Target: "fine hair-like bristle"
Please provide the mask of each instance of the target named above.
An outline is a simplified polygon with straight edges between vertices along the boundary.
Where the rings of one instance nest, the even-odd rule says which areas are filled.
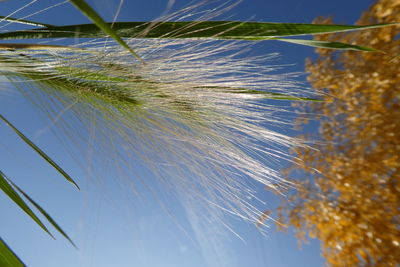
[[[200,39],[150,39],[132,38],[126,40],[132,49],[141,56],[145,64],[138,62],[121,47],[106,39],[94,39],[73,45],[73,50],[60,47],[24,47],[30,50],[8,50],[0,51],[2,73],[47,115],[54,122],[50,126],[80,149],[86,151],[88,143],[93,155],[98,155],[93,161],[122,167],[134,184],[147,184],[150,188],[155,182],[178,195],[190,218],[196,225],[217,222],[231,228],[222,218],[227,214],[233,215],[256,224],[264,213],[253,202],[258,199],[255,184],[260,184],[274,188],[277,184],[288,186],[280,177],[278,167],[282,160],[291,160],[287,153],[289,148],[304,145],[299,141],[276,130],[280,127],[291,127],[290,105],[267,99],[279,94],[295,97],[305,96],[304,90],[293,78],[295,74],[276,74],[277,67],[266,65],[278,55],[248,56],[253,43],[243,41]],[[154,27],[166,20],[186,18],[190,15],[204,20],[206,11],[196,12],[196,6],[155,21],[148,27]],[[152,176],[141,177],[143,170],[150,172]],[[99,166],[88,162],[86,166]],[[97,175],[102,171],[93,171]]]

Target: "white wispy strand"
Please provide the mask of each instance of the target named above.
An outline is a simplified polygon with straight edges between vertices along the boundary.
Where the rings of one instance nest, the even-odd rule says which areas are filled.
[[[11,51],[1,52],[3,73],[7,73],[20,89],[54,121],[52,126],[77,145],[90,144],[92,153],[98,155],[97,161],[103,160],[132,171],[130,178],[133,183],[152,185],[153,181],[141,178],[141,167],[151,171],[153,178],[165,188],[176,192],[198,229],[216,223],[230,227],[223,217],[229,214],[256,223],[262,214],[255,202],[257,193],[255,189],[257,184],[274,187],[282,181],[276,166],[282,159],[291,160],[285,151],[292,147],[302,145],[298,140],[273,130],[279,127],[291,127],[287,105],[278,106],[277,101],[266,101],[263,94],[253,93],[249,90],[278,93],[294,96],[305,96],[301,86],[292,80],[290,74],[272,74],[280,67],[268,66],[267,62],[277,56],[249,57],[245,55],[252,46],[249,42],[179,39],[161,40],[127,39],[128,44],[146,61],[145,65],[139,63],[123,49],[109,41],[97,40],[78,45],[86,51]],[[194,218],[199,215],[203,220]],[[17,85],[22,81],[24,85]]]
[[[93,111],[97,112],[101,122],[96,122],[99,131],[110,139],[119,139],[128,153],[141,157],[151,171],[164,174],[158,177],[180,193],[205,201],[205,205],[216,205],[231,213],[255,221],[261,213],[249,203],[248,198],[253,198],[253,192],[246,182],[248,178],[271,187],[280,180],[277,170],[268,165],[276,157],[287,157],[282,151],[299,144],[295,139],[268,129],[268,125],[274,126],[289,123],[279,116],[285,109],[263,99],[264,95],[245,93],[246,89],[297,95],[301,91],[297,84],[287,80],[285,76],[268,74],[275,68],[261,65],[263,58],[243,58],[240,53],[247,44],[232,42],[184,40],[133,40],[129,43],[146,60],[146,65],[135,64],[133,59],[117,46],[107,47],[109,54],[55,54],[51,57],[37,57],[42,60],[36,65],[20,63],[14,66],[13,72],[19,69],[21,74],[36,72],[47,74],[36,81],[47,81],[57,89],[57,77],[72,81],[78,80],[86,86],[62,92],[49,88],[35,97],[45,97],[43,105],[52,119],[72,101],[77,103],[70,107],[77,119],[91,121]],[[108,92],[100,92],[92,88],[87,70],[123,81],[100,81]],[[121,94],[135,101],[137,105],[114,100],[112,96]],[[48,109],[47,97],[57,98],[59,102],[53,111]],[[68,67],[83,71],[72,76],[58,70]],[[106,99],[98,99],[98,95],[105,95]],[[97,47],[92,45],[90,49],[97,52]],[[30,88],[28,94],[34,93]]]

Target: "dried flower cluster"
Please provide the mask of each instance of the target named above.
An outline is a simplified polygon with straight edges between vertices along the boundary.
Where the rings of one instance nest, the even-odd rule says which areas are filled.
[[[396,26],[368,31],[345,33],[321,37],[317,40],[334,40],[344,42],[355,42],[382,50],[385,53],[334,52],[326,50],[318,50],[319,58],[315,61],[307,61],[309,80],[315,89],[326,94],[326,102],[313,104],[305,109],[310,112],[321,114],[319,150],[303,149],[296,149],[295,154],[300,159],[290,172],[291,176],[298,178],[299,188],[280,208],[280,219],[295,227],[300,238],[304,238],[306,233],[321,240],[324,255],[331,266],[398,266],[400,262],[400,126],[400,77],[399,66],[400,42],[399,38],[400,28]],[[379,0],[361,17],[357,24],[392,22],[400,20],[400,0]],[[331,23],[331,19],[323,20],[319,18],[319,22]],[[303,173],[299,176],[299,166]]]

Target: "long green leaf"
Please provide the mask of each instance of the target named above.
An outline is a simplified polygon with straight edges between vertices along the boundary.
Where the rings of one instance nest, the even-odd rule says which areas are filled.
[[[0,46],[0,50],[15,50],[19,49],[28,50],[39,50],[54,51],[58,51],[62,50],[63,51],[67,50],[80,51],[84,51],[83,49],[77,48],[71,46],[51,45],[36,44],[22,43],[1,43]]]
[[[286,42],[302,45],[314,47],[318,48],[322,48],[340,50],[353,50],[357,51],[376,52],[380,52],[380,51],[373,48],[362,46],[354,45],[338,42],[333,42],[319,41],[313,40],[295,39],[277,38],[272,39],[274,40]]]
[[[399,24],[395,23],[378,24],[362,26],[354,25],[330,25],[308,24],[286,23],[249,22],[231,21],[191,21],[181,22],[164,22],[152,25],[148,22],[117,22],[113,24],[113,29],[118,36],[130,38],[204,38],[227,39],[250,40],[267,40],[275,37],[320,34],[385,27]],[[75,38],[96,38],[107,37],[107,35],[94,24],[83,24],[79,25],[60,26],[21,31],[8,32],[0,34],[0,39],[25,39],[56,38],[66,37]],[[105,24],[110,28],[112,24]]]
[[[323,100],[313,98],[301,97],[292,96],[285,94],[278,93],[274,93],[256,90],[247,90],[242,93],[249,94],[258,94],[263,95],[264,99],[280,100],[299,101],[322,102]]]
[[[0,238],[0,266],[5,267],[24,267],[26,266],[16,255],[3,240],[4,239]]]
[[[34,213],[19,195],[14,189],[9,182],[9,181],[6,177],[2,171],[0,171],[0,189],[17,205],[29,216],[46,232],[53,238],[55,238],[53,236],[46,227],[41,221]]]
[[[49,223],[53,225],[54,228],[62,235],[76,248],[76,246],[69,236],[65,233],[62,229],[47,212],[28,195],[20,188],[10,180],[6,178],[10,184],[30,202],[48,221]]]
[[[95,25],[118,42],[121,46],[125,48],[133,55],[143,63],[145,63],[144,62],[140,56],[130,48],[128,44],[123,40],[121,38],[113,29],[110,25],[101,18],[94,9],[83,0],[70,0],[71,3],[76,7],[84,14],[95,23]]]
[[[38,22],[28,20],[18,19],[10,17],[0,16],[0,22],[3,21],[7,21],[21,24],[28,25],[36,26],[41,27],[52,27],[55,25],[46,24]]]
[[[298,97],[280,93],[269,92],[260,90],[254,90],[243,88],[221,87],[220,85],[219,87],[215,86],[204,86],[202,87],[197,87],[200,88],[214,88],[219,90],[223,90],[228,93],[241,94],[253,94],[262,95],[264,99],[280,100],[301,101],[322,102],[323,100],[312,98],[302,97]]]
[[[73,184],[79,189],[79,187],[75,181],[57,164],[45,153],[23,134],[14,126],[3,116],[0,113],[0,120],[4,121],[8,127],[9,126],[26,144],[27,144],[33,149],[44,159],[52,166],[62,175],[63,175],[66,180]]]

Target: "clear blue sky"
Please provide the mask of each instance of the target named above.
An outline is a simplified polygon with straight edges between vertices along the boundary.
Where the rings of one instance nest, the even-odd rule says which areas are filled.
[[[299,249],[295,238],[290,234],[276,232],[272,222],[266,236],[262,235],[252,226],[232,218],[232,223],[243,240],[227,232],[221,234],[218,226],[203,235],[214,239],[218,255],[210,248],[211,253],[202,253],[194,232],[190,227],[182,207],[173,195],[163,194],[156,202],[147,189],[139,187],[141,195],[127,197],[126,192],[113,183],[104,182],[96,187],[86,185],[96,183],[84,181],[88,177],[70,156],[68,148],[62,145],[50,131],[38,134],[48,126],[48,120],[39,116],[33,107],[0,78],[0,113],[6,116],[54,158],[79,181],[83,189],[80,193],[62,180],[59,175],[3,125],[0,125],[0,166],[3,171],[43,206],[55,218],[77,243],[79,250],[75,250],[60,236],[56,234],[57,240],[52,240],[15,207],[4,195],[0,193],[0,235],[30,267],[128,267],[132,266],[157,267],[198,267],[202,266],[273,267],[322,266],[324,262],[320,255],[319,243],[314,240]],[[220,17],[236,20],[252,20],[276,22],[294,22],[309,23],[317,16],[335,15],[335,22],[352,24],[373,1],[369,0],[338,0],[332,1],[310,0],[282,0],[278,1],[258,0],[246,0]],[[293,64],[284,71],[302,71],[305,58],[313,55],[313,49],[281,43],[263,42],[256,45],[256,54],[281,53],[281,57],[277,64]],[[165,11],[168,1],[156,0],[138,1],[126,0],[118,20],[123,21],[144,21],[156,18]],[[57,25],[86,23],[87,19],[67,3],[34,16],[29,19]],[[91,1],[104,18],[110,20],[115,12],[118,0]],[[0,16],[5,16],[32,1],[22,0],[0,2]],[[18,13],[14,17],[27,15],[61,1],[49,0],[40,0]],[[172,8],[173,12],[184,6],[188,1],[176,1]],[[112,171],[105,171],[104,176],[108,176],[111,181],[117,179]],[[277,204],[276,199],[268,197],[270,208]],[[169,208],[167,213],[160,203],[164,203]],[[156,191],[162,189],[154,185]],[[11,25],[0,30],[10,29]]]

